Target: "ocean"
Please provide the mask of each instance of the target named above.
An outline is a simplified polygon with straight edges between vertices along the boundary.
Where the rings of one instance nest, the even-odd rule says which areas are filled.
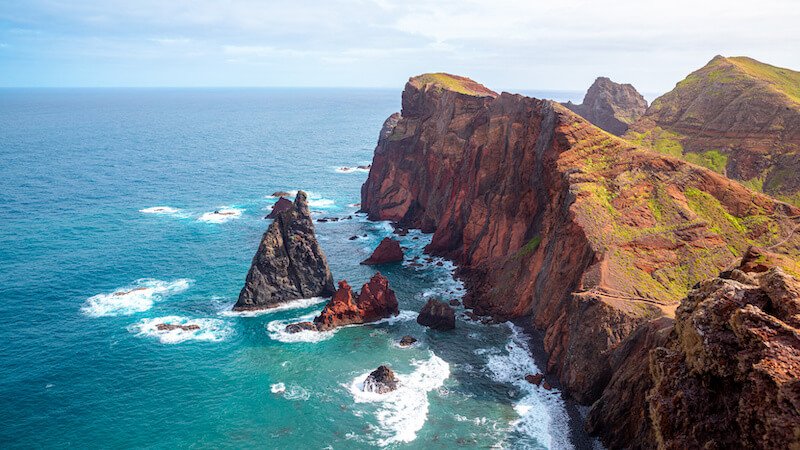
[[[318,313],[325,299],[300,300],[280,309],[256,315],[230,313],[263,232],[275,191],[307,190],[315,217],[341,217],[345,220],[315,224],[336,281],[346,278],[356,291],[377,269],[358,265],[392,229],[388,223],[370,222],[356,212],[366,171],[340,169],[369,163],[383,119],[400,108],[400,90],[330,89],[0,89],[0,403],[0,448],[456,448],[572,448],[568,419],[562,395],[525,382],[524,374],[540,372],[528,351],[528,337],[513,324],[481,325],[460,317],[454,332],[436,332],[417,325],[414,317],[428,298],[457,299],[464,293],[448,262],[434,259],[417,268],[404,263],[379,267],[397,294],[402,314],[391,320],[324,333],[285,334],[283,325]],[[385,396],[363,394],[358,387],[365,375],[383,363],[393,367],[403,387]],[[415,231],[399,238],[410,256],[419,255],[431,236]],[[197,324],[200,330],[158,333],[155,321]],[[400,348],[396,343],[406,333],[420,340],[413,348]]]

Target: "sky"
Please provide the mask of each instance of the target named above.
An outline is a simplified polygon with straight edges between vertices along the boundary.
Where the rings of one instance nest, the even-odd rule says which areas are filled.
[[[717,54],[732,56],[746,55],[774,65],[800,70],[800,2],[796,0],[547,0],[399,0],[289,0],[283,1],[219,0],[1,0],[0,5],[0,86],[92,87],[131,86],[223,86],[374,87],[401,88],[409,76],[427,72],[447,72],[471,77],[495,90],[585,90],[597,76],[608,76],[616,81],[631,83],[644,93],[662,93]]]

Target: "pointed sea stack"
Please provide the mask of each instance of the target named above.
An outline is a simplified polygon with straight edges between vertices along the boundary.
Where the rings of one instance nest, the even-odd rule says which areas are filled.
[[[600,128],[618,136],[622,135],[628,130],[629,126],[645,113],[648,105],[646,100],[632,85],[616,83],[605,77],[598,77],[588,90],[582,104],[576,105],[569,101],[563,105]]]
[[[374,265],[398,262],[402,262],[404,255],[399,242],[386,236],[380,243],[369,258],[361,262],[362,265]]]
[[[293,203],[289,200],[284,197],[281,197],[273,204],[271,212],[264,218],[267,219],[274,219],[281,213],[285,211],[289,210],[293,208]]]
[[[334,293],[333,279],[325,256],[316,239],[313,224],[308,207],[306,192],[300,191],[291,207],[278,214],[263,236],[246,278],[246,282],[233,309],[237,311],[267,309],[291,300],[321,296],[328,296]]]
[[[329,330],[343,325],[367,323],[398,315],[399,311],[398,303],[394,291],[389,288],[388,279],[379,273],[376,273],[369,282],[364,284],[358,296],[354,298],[351,287],[345,280],[339,282],[339,288],[333,297],[327,304],[319,316],[314,319],[317,329],[321,331]]]

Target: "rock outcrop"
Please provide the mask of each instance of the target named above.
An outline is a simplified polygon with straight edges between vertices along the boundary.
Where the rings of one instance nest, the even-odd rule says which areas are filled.
[[[689,75],[671,91],[655,100],[644,115],[633,125],[625,137],[635,143],[700,164],[778,198],[800,205],[800,83],[800,72],[773,66],[745,57],[728,57],[716,56],[705,66]]]
[[[568,102],[563,105],[600,128],[618,136],[622,135],[628,130],[629,126],[642,116],[647,108],[647,102],[641,94],[630,84],[622,84],[616,83],[605,77],[598,77],[590,87],[584,97],[582,104],[575,104]]]
[[[388,366],[382,365],[368,375],[363,384],[363,390],[366,392],[371,392],[380,394],[384,394],[396,390],[398,385],[398,381],[393,371]]]
[[[325,255],[316,239],[314,227],[309,211],[305,192],[299,191],[290,209],[280,212],[264,234],[247,275],[245,284],[233,309],[237,311],[264,309],[274,307],[290,300],[330,295],[334,293],[333,279]]]
[[[412,345],[417,342],[417,339],[412,336],[408,335],[405,335],[400,339],[399,344],[402,347],[408,347]]]
[[[320,315],[314,319],[314,324],[319,331],[324,331],[345,325],[367,323],[398,315],[399,311],[398,303],[394,291],[389,286],[388,279],[377,272],[368,282],[364,284],[358,296],[354,298],[352,290],[346,281],[339,281],[339,288],[331,299],[326,305]]]
[[[399,242],[386,236],[379,244],[370,257],[361,262],[362,265],[376,265],[403,261],[404,255]]]
[[[449,305],[441,301],[434,299],[429,299],[421,310],[416,320],[421,325],[438,330],[450,330],[455,328],[455,312]]]
[[[281,213],[288,210],[292,209],[294,206],[293,202],[281,196],[273,205],[271,211],[265,218],[268,219],[274,219]]]
[[[599,400],[627,356],[644,352],[635,345],[617,351],[630,336],[641,333],[657,343],[663,337],[662,324],[651,322],[663,316],[669,317],[693,285],[717,274],[755,243],[794,258],[800,253],[800,233],[795,233],[799,209],[754,192],[708,169],[637,147],[600,130],[557,103],[462,85],[462,79],[441,80],[424,76],[411,79],[404,90],[401,116],[391,132],[381,133],[369,177],[362,188],[362,208],[372,220],[390,220],[402,226],[434,233],[426,252],[454,259],[469,291],[463,305],[499,320],[519,318],[544,334],[548,374],[556,376],[569,396],[587,405]],[[636,436],[639,424],[634,420],[622,425]],[[597,429],[616,426],[597,423]]]

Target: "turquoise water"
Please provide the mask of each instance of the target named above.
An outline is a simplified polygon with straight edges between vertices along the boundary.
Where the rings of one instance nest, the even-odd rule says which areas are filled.
[[[315,300],[295,302],[292,308],[250,317],[227,313],[238,294],[262,232],[274,190],[309,190],[315,216],[354,217],[350,220],[317,224],[317,232],[336,279],[347,279],[357,290],[374,272],[358,264],[392,228],[385,223],[371,223],[355,213],[365,172],[339,173],[337,167],[368,164],[384,117],[399,109],[399,92],[386,90],[218,90],[100,89],[96,90],[0,90],[0,343],[0,445],[4,448],[56,447],[336,448],[450,448],[454,447],[563,448],[570,445],[561,395],[526,384],[522,376],[538,370],[526,351],[525,336],[507,324],[482,326],[460,318],[455,332],[436,332],[419,327],[413,319],[427,297],[457,298],[463,293],[448,264],[437,266],[433,261],[420,268],[399,264],[382,267],[399,299],[402,315],[389,322],[341,329],[333,334],[289,336],[281,332],[282,324],[319,311],[323,305]],[[359,393],[358,382],[379,364],[390,364],[404,384],[398,394],[375,398]],[[202,324],[197,332],[156,333],[153,320]],[[401,239],[412,255],[419,254],[430,237],[414,232]],[[407,333],[421,340],[414,348],[401,349],[394,343]],[[222,218],[212,213],[224,208],[236,213]]]

